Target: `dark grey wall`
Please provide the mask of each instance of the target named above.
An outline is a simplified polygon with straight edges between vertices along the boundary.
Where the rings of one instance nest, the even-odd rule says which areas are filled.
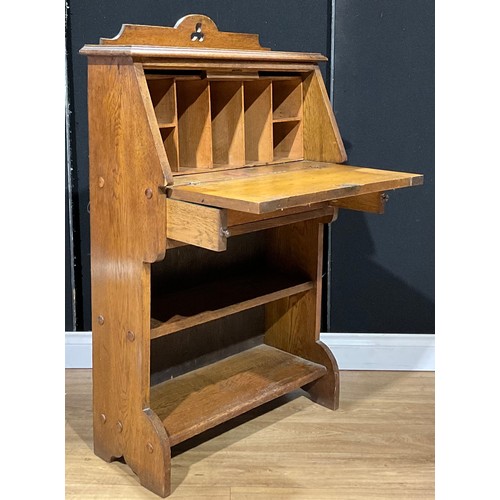
[[[71,247],[69,218],[70,202],[70,189],[67,188],[65,192],[65,331],[73,331],[73,324],[72,292],[73,288],[72,277],[72,270]],[[65,184],[68,188],[68,181],[67,168],[65,174]]]
[[[86,89],[86,59],[77,52],[86,43],[97,43],[100,37],[115,37],[123,23],[149,24],[171,26],[181,17],[190,13],[202,13],[211,17],[221,30],[259,33],[262,45],[277,50],[321,52],[329,57],[331,46],[331,2],[324,0],[292,0],[285,3],[254,0],[235,2],[230,0],[169,2],[154,1],[70,0],[67,30],[68,65],[71,115],[70,120],[73,169],[72,190],[76,263],[77,328],[83,330],[91,329],[88,191],[88,151]],[[336,330],[349,331],[391,331],[392,323],[383,310],[372,309],[361,330],[359,324],[358,292],[380,284],[372,275],[378,266],[417,291],[414,298],[420,300],[420,293],[432,305],[433,276],[428,268],[433,259],[428,254],[416,255],[417,264],[408,267],[408,258],[394,257],[394,248],[421,248],[412,242],[428,236],[419,229],[401,234],[402,227],[415,225],[415,206],[433,204],[433,197],[417,187],[418,193],[404,192],[401,201],[390,202],[388,214],[379,222],[372,222],[369,217],[344,214],[334,226],[334,234],[345,239],[342,247],[334,246],[335,292],[333,298],[333,325]],[[349,22],[351,15],[364,17],[365,2],[337,2],[341,20],[337,24],[335,74],[339,87],[336,107],[342,132],[350,144],[350,160],[367,165],[412,170],[414,163],[406,163],[401,153],[407,143],[398,144],[398,131],[386,126],[386,140],[398,145],[386,151],[386,156],[377,155],[373,142],[363,140],[365,130],[373,137],[380,132],[380,122],[367,119],[364,130],[359,130],[358,120],[353,116],[349,118],[349,109],[355,102],[357,116],[371,113],[375,104],[369,99],[370,92],[365,90],[366,105],[357,102],[359,96],[349,94],[349,79],[359,76],[356,70],[342,68],[342,60],[353,57],[353,50],[362,63],[364,45],[354,49],[355,44],[364,40],[349,30],[355,25]],[[401,312],[408,320],[397,323],[399,331],[423,331],[412,312],[416,305],[406,301]],[[347,279],[343,269],[360,262],[369,269],[365,277],[362,272],[353,280]],[[420,213],[420,229],[432,223],[428,210]],[[363,248],[364,257],[351,263],[350,256],[356,247]],[[377,251],[372,254],[365,240],[375,238]],[[330,69],[327,63],[320,66],[327,85]],[[356,234],[349,232],[352,216],[358,230]],[[375,71],[367,80],[377,78],[379,68],[371,68]],[[421,145],[422,150],[433,150],[429,142]],[[429,315],[427,305],[417,309]],[[348,4],[357,7],[358,14],[352,12]],[[384,230],[372,233],[382,223]],[[385,293],[379,303],[385,308]],[[432,95],[425,105],[432,107]],[[397,5],[399,0],[384,3]],[[391,115],[391,110],[387,109],[384,116]],[[337,39],[344,36],[344,45]],[[413,60],[416,66],[423,61]],[[422,267],[427,271],[421,276]],[[340,27],[346,22],[346,30]],[[364,81],[358,81],[360,89]],[[392,284],[382,283],[385,288]],[[415,170],[422,171],[419,164]],[[392,122],[398,124],[397,117]]]
[[[332,227],[333,279],[332,330],[348,332],[383,332],[434,333],[434,0],[336,0],[334,82],[334,105],[337,118],[347,151],[349,164],[425,173],[424,186],[391,192],[385,215],[371,215],[343,212]]]

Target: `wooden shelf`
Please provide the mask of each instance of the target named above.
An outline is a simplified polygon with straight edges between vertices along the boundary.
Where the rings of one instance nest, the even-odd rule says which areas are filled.
[[[261,345],[236,355],[162,383],[151,388],[151,407],[162,421],[168,434],[170,445],[175,445],[206,430],[322,377],[327,372],[325,367],[266,345]]]
[[[302,277],[288,275],[265,269],[223,276],[217,279],[178,291],[169,289],[168,293],[156,298],[152,304],[152,320],[151,339],[156,338],[176,332],[187,328],[269,303],[276,300],[310,290],[313,286],[312,282]]]
[[[273,123],[277,123],[294,122],[298,122],[303,118],[295,116],[297,117],[285,117],[277,118],[273,119]]]
[[[158,122],[158,126],[160,129],[165,128],[172,128],[176,127],[177,124],[174,122],[165,123],[163,122]]]

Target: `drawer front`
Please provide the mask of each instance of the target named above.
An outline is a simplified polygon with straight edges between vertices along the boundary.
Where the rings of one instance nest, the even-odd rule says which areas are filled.
[[[166,199],[166,224],[167,238],[181,243],[193,245],[211,250],[220,252],[226,250],[227,242],[227,216],[225,210],[170,199]]]

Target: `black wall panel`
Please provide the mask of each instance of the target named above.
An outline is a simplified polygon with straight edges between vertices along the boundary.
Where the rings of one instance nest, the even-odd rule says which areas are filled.
[[[334,86],[334,105],[340,129],[346,145],[349,164],[425,173],[424,186],[391,192],[385,215],[371,215],[343,212],[333,227],[333,297],[331,322],[333,331],[350,332],[379,332],[434,333],[434,2],[430,0],[336,0]]]

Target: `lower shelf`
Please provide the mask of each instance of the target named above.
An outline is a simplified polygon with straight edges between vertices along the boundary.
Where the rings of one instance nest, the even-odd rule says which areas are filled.
[[[301,276],[280,273],[264,269],[248,269],[242,272],[205,282],[182,290],[165,293],[155,297],[152,306],[151,339],[157,338],[169,334],[210,321],[266,304],[279,299],[304,292],[314,287],[313,282]]]
[[[169,436],[172,446],[260,405],[294,390],[317,379],[327,373],[325,367],[266,345],[261,345],[160,384],[151,388],[151,407],[163,422]]]

